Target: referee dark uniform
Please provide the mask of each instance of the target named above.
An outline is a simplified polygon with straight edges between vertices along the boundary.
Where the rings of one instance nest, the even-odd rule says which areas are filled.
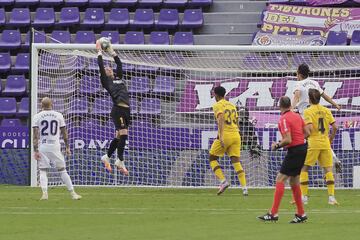
[[[284,96],[280,98],[280,106],[281,116],[278,125],[279,130],[282,136],[282,140],[277,143],[274,142],[271,147],[273,151],[283,147],[287,147],[287,153],[283,161],[279,172],[276,179],[276,187],[274,197],[273,205],[269,213],[258,217],[260,219],[264,221],[278,221],[278,211],[285,188],[285,181],[289,180],[293,195],[297,208],[297,212],[294,219],[289,223],[299,223],[307,221],[307,217],[304,211],[301,195],[299,176],[305,160],[307,151],[307,145],[305,142],[305,138],[310,134],[306,131],[304,122],[300,115],[291,111],[291,102],[290,98]]]
[[[96,46],[98,53],[98,63],[100,71],[100,78],[102,86],[104,87],[111,97],[113,102],[113,106],[111,112],[111,116],[115,126],[116,130],[116,136],[111,142],[107,154],[103,155],[101,159],[105,166],[108,171],[113,172],[110,163],[110,159],[116,148],[117,150],[117,155],[118,159],[115,161],[115,165],[119,170],[122,174],[128,175],[128,171],[125,166],[124,161],[123,155],[128,134],[128,128],[130,124],[130,118],[129,95],[125,81],[123,80],[122,67],[122,63],[120,59],[112,48],[111,43],[107,50],[113,57],[116,64],[116,73],[115,75],[111,67],[104,67],[104,64],[102,54],[102,50],[99,41],[97,41]]]

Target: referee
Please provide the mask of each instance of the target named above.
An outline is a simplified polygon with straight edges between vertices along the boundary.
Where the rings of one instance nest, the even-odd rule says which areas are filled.
[[[116,75],[114,73],[111,67],[104,67],[101,44],[100,45],[99,39],[96,43],[96,47],[98,54],[98,63],[100,71],[100,78],[102,86],[104,87],[111,97],[113,102],[113,106],[111,112],[111,116],[115,126],[116,130],[116,136],[111,142],[107,154],[103,155],[101,159],[104,164],[106,169],[110,172],[113,172],[110,163],[110,159],[115,150],[117,149],[117,155],[118,159],[115,161],[115,165],[119,170],[119,171],[125,175],[128,175],[129,173],[125,166],[124,161],[123,155],[127,138],[128,138],[128,129],[130,122],[130,118],[129,95],[126,84],[122,78],[122,64],[120,59],[115,52],[110,44],[107,50],[111,56],[112,55],[117,66]]]
[[[309,134],[309,132],[305,132],[305,125],[303,120],[300,115],[291,111],[291,101],[289,97],[284,96],[280,98],[280,106],[281,116],[278,125],[279,130],[282,136],[282,140],[277,143],[273,142],[271,148],[272,150],[276,150],[285,147],[287,148],[287,153],[282,164],[279,172],[276,178],[276,186],[273,204],[270,212],[258,217],[260,220],[267,221],[272,221],[276,222],[278,219],[278,211],[285,188],[285,183],[289,178],[289,181],[297,208],[297,212],[294,219],[289,223],[301,223],[306,221],[307,217],[304,211],[301,195],[299,176],[305,160],[307,151],[307,145],[304,140]]]

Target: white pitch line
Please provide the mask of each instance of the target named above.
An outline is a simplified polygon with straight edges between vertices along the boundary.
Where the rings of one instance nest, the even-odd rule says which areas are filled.
[[[104,213],[98,212],[75,212],[77,213],[69,212],[33,212],[2,212],[0,210],[0,214],[3,215],[141,215],[145,213],[139,212],[102,212]]]

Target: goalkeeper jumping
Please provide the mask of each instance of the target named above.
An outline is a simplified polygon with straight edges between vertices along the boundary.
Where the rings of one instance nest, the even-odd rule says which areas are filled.
[[[106,169],[110,172],[113,172],[110,163],[110,159],[115,150],[117,149],[117,158],[115,162],[115,165],[122,174],[128,175],[129,173],[125,166],[123,155],[127,138],[128,138],[128,127],[130,123],[130,116],[129,95],[126,84],[122,78],[122,64],[120,59],[115,52],[110,44],[105,50],[113,57],[117,67],[115,75],[111,67],[104,67],[103,57],[102,56],[103,51],[99,39],[96,43],[96,47],[98,54],[98,63],[100,71],[100,78],[102,86],[104,87],[111,97],[113,102],[113,106],[111,112],[111,116],[116,129],[116,137],[111,141],[110,146],[106,154],[101,157],[101,160],[104,164]]]

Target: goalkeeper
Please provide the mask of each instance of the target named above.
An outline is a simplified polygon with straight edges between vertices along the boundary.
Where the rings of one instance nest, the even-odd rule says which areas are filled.
[[[106,169],[110,172],[113,172],[110,163],[110,159],[115,150],[117,149],[117,155],[118,159],[115,161],[115,165],[121,173],[128,176],[129,173],[125,166],[123,155],[127,138],[128,138],[128,127],[130,123],[130,118],[129,95],[126,84],[122,78],[122,62],[113,49],[110,43],[106,51],[113,57],[117,67],[115,75],[111,67],[104,67],[103,57],[102,56],[103,51],[99,39],[96,43],[96,47],[98,54],[98,63],[100,71],[100,78],[102,86],[104,87],[111,97],[113,102],[113,106],[111,112],[111,116],[116,129],[116,137],[111,141],[110,146],[106,154],[101,157],[101,159],[104,164]]]

